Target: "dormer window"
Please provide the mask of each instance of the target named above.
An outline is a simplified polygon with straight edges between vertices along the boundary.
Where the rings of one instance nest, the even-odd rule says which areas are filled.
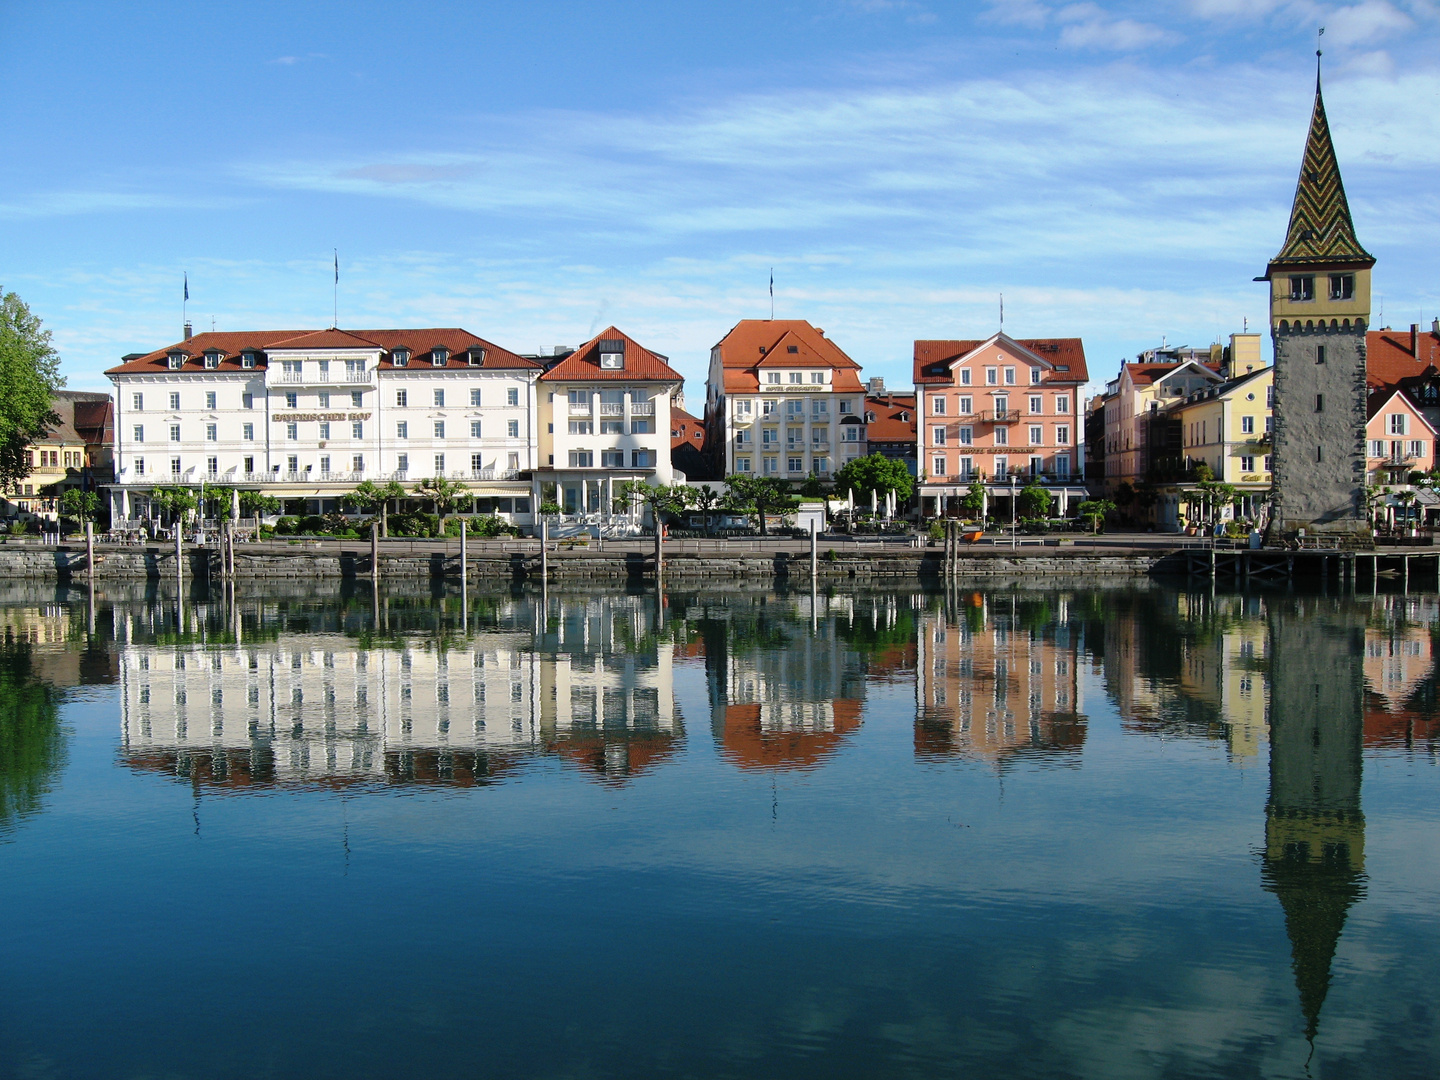
[[[903,422],[908,422],[910,418],[910,414],[906,411],[902,411],[899,415],[900,420]]]
[[[179,351],[168,353],[168,366],[170,370],[178,370],[182,369],[185,362],[188,358],[188,354]]]
[[[394,367],[399,368],[408,367],[410,356],[410,350],[401,348],[393,350],[391,358]]]
[[[213,370],[218,368],[223,354],[215,350],[209,350],[204,355],[204,365],[206,369]]]
[[[245,369],[254,369],[256,366],[256,353],[252,350],[247,350],[241,353],[241,367]]]
[[[470,367],[482,367],[486,353],[485,349],[478,347],[473,347],[467,351],[467,361]]]
[[[799,350],[797,345],[791,345],[787,346],[787,353],[792,354],[798,354]]]
[[[432,365],[438,367],[445,366],[448,362],[449,354],[449,350],[443,347],[437,347],[432,348],[431,353]]]

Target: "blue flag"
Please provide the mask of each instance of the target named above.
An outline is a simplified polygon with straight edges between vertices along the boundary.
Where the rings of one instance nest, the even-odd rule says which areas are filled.
[[[189,297],[188,286],[188,272],[185,272],[184,279],[184,300],[188,301]]]
[[[338,249],[334,249],[334,280],[338,285]]]

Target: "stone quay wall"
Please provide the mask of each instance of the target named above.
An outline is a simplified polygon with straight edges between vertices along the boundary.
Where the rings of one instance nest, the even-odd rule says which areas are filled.
[[[962,551],[954,575],[961,579],[1048,577],[1129,577],[1185,572],[1184,555],[1162,548],[1079,548],[1033,547],[1014,549],[996,547]],[[287,582],[373,577],[368,544],[329,545],[313,548],[242,544],[235,552],[236,581]],[[809,582],[811,575],[809,552],[741,548],[723,553],[666,550],[664,576],[667,583],[694,585],[740,581]],[[882,586],[944,581],[946,574],[941,549],[884,547],[822,554],[815,563],[818,582]],[[623,584],[655,578],[653,551],[576,549],[548,552],[548,581],[568,585]],[[83,543],[47,547],[0,545],[0,575],[9,580],[87,581],[90,577]],[[174,547],[96,546],[95,580],[174,580],[178,574]],[[400,550],[380,548],[380,579],[427,580],[461,575],[457,545],[427,550],[415,543]],[[467,554],[469,578],[495,584],[540,580],[542,565],[538,551],[500,550],[477,543]],[[222,558],[217,548],[187,548],[184,553],[183,577],[222,579]]]

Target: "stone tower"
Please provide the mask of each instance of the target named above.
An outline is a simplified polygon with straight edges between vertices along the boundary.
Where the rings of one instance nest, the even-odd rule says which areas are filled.
[[[1312,600],[1295,602],[1287,609],[1272,608],[1270,623],[1270,790],[1267,802],[1262,884],[1280,900],[1291,948],[1293,971],[1307,1038],[1313,1043],[1331,980],[1331,966],[1350,907],[1364,896],[1364,822],[1361,806],[1363,722],[1363,631],[1353,617]]]
[[[1314,107],[1285,243],[1260,280],[1270,282],[1270,312],[1275,361],[1272,536],[1297,531],[1358,536],[1368,534],[1365,509],[1366,328],[1369,321],[1372,257],[1357,241],[1327,121],[1317,69]]]

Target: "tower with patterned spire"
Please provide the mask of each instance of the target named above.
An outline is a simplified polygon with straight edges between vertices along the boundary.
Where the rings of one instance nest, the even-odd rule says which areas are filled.
[[[1314,107],[1285,243],[1260,279],[1270,282],[1271,324],[1275,358],[1272,533],[1336,533],[1355,536],[1365,534],[1366,330],[1370,312],[1370,276],[1375,260],[1357,240],[1326,115],[1318,68]]]

